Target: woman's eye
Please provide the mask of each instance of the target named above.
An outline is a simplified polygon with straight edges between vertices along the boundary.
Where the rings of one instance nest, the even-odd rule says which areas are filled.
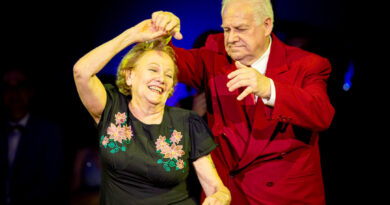
[[[173,78],[173,76],[169,74],[165,75],[169,78]]]
[[[151,68],[150,67],[149,71],[156,72],[157,72],[157,69]]]

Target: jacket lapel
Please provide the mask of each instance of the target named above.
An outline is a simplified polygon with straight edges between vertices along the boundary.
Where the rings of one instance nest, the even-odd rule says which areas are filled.
[[[264,104],[261,99],[258,99],[254,112],[251,112],[254,114],[252,128],[248,142],[248,146],[237,168],[237,169],[241,169],[247,166],[257,158],[262,155],[263,150],[266,148],[275,129],[279,121],[270,119],[271,113],[273,108],[271,108],[265,105]],[[284,46],[282,42],[272,33],[272,40],[271,51],[267,66],[266,76],[273,79],[288,70],[286,63],[286,51]]]
[[[222,110],[223,128],[224,135],[226,136],[237,153],[241,157],[243,153],[246,148],[250,132],[250,128],[248,126],[245,108],[246,100],[240,101],[236,99],[239,94],[239,90],[238,89],[232,92],[229,91],[226,84],[229,80],[227,77],[228,74],[236,69],[235,64],[225,65],[225,71],[220,73],[215,73],[214,82],[215,80],[215,89],[217,93],[220,109]]]

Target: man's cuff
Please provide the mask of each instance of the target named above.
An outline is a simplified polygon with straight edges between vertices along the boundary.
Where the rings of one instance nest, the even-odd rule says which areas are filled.
[[[274,83],[272,79],[270,79],[271,89],[271,94],[270,98],[266,99],[267,98],[262,98],[264,104],[269,106],[273,107],[275,103],[275,99],[276,95],[275,87]]]

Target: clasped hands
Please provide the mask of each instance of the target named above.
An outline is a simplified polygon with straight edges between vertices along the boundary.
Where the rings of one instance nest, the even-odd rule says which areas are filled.
[[[271,95],[270,88],[271,84],[270,79],[263,75],[253,68],[242,64],[237,60],[235,64],[237,69],[229,74],[228,77],[229,80],[227,84],[228,90],[231,92],[241,87],[245,87],[244,91],[237,96],[237,100],[242,100],[247,96],[252,93],[259,97],[268,99]],[[136,31],[139,36],[138,41],[144,41],[153,40],[164,37],[169,36],[173,36],[176,40],[180,40],[184,37],[180,32],[180,19],[171,12],[157,11],[152,14],[152,18],[144,21],[135,26]]]

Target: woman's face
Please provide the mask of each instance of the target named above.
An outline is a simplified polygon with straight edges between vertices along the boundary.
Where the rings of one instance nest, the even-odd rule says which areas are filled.
[[[131,85],[132,99],[138,101],[141,103],[149,103],[155,105],[160,105],[165,104],[173,87],[173,79],[175,74],[174,71],[174,63],[170,57],[165,53],[161,51],[156,51],[152,50],[144,53],[137,61],[134,68],[130,73],[130,75],[127,79],[127,84]]]

